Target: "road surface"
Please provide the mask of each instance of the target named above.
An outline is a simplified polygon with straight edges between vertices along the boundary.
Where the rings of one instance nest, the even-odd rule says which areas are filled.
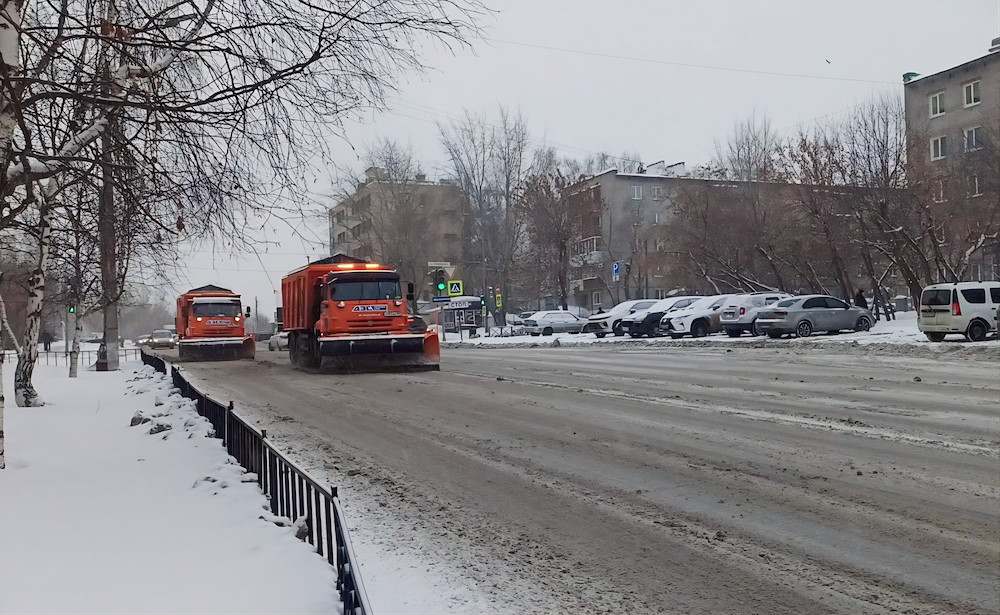
[[[444,349],[440,372],[348,375],[306,373],[290,367],[284,354],[258,350],[258,360],[188,364],[184,368],[221,400],[234,400],[238,409],[311,470],[340,485],[363,524],[377,523],[383,549],[435,561],[433,572],[484,593],[487,603],[443,605],[455,611],[535,612],[736,613],[999,613],[1000,601],[1000,353],[994,346],[942,354],[910,348],[871,350],[843,345],[836,348],[777,346],[763,348],[673,347]]]

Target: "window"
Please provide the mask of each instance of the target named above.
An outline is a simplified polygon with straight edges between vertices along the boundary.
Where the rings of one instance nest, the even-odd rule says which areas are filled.
[[[237,317],[241,315],[241,305],[237,302],[225,302],[223,303],[194,303],[192,306],[192,314],[197,317]]]
[[[666,296],[667,291],[660,289],[656,289],[655,292],[655,297],[657,300],[661,300],[667,297]]]
[[[946,136],[940,136],[931,140],[930,144],[931,148],[931,160],[938,160],[944,158],[946,155],[946,145],[947,141]]]
[[[572,251],[573,255],[583,255],[601,251],[603,244],[600,236],[594,236],[576,242],[573,247]]]
[[[637,185],[631,187],[631,198],[634,200],[642,200],[642,187]]]
[[[947,201],[945,196],[946,184],[945,180],[938,180],[937,183],[937,194],[934,195],[933,200],[936,203],[943,203]]]
[[[972,194],[969,196],[974,197],[978,197],[983,195],[978,176],[974,175],[971,180]]]
[[[833,297],[826,297],[825,299],[828,308],[839,309],[846,309],[850,307],[848,304],[841,300]]]
[[[346,232],[342,232],[337,235],[337,236],[336,240],[338,244],[346,242],[347,238],[347,234]]]
[[[983,126],[977,126],[964,130],[965,140],[965,151],[975,151],[983,148],[984,139]]]
[[[952,304],[952,294],[950,289],[939,289],[937,290],[925,290],[922,295],[921,302],[922,305],[935,306],[944,306]]]
[[[986,304],[986,292],[984,288],[978,288],[976,289],[965,289],[961,290],[961,293],[968,302],[974,304]]]
[[[664,191],[662,187],[658,186],[651,187],[651,195],[652,199],[658,201],[662,200],[664,195]]]
[[[990,288],[990,294],[991,302],[995,304],[1000,304],[1000,288]]]
[[[973,106],[980,103],[980,81],[979,80],[965,84],[964,91],[965,107]]]
[[[981,264],[971,264],[970,267],[970,274],[969,279],[975,281],[980,281],[983,279],[982,274],[983,270]]]
[[[653,223],[654,225],[658,225],[661,221],[661,217],[659,212],[654,212],[654,219]]]
[[[936,117],[945,114],[944,100],[943,99],[944,91],[930,95],[929,100],[929,105],[930,117]]]
[[[809,299],[805,301],[802,307],[805,309],[823,308],[827,308],[827,303],[824,297],[815,297]]]
[[[330,298],[335,301],[384,300],[401,299],[400,285],[398,281],[376,280],[352,280],[350,281],[337,281],[331,285],[331,291]]]
[[[601,291],[592,291],[591,302],[593,307],[598,307],[602,305],[601,300]]]

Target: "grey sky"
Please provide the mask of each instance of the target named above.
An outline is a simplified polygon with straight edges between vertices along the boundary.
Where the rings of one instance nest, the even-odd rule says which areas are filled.
[[[464,110],[494,114],[499,103],[523,112],[537,141],[559,146],[565,155],[583,157],[590,153],[637,151],[645,161],[687,162],[690,168],[711,158],[715,141],[724,139],[736,121],[756,110],[766,114],[780,131],[790,131],[823,117],[832,119],[879,90],[901,93],[903,72],[931,74],[986,54],[992,38],[1000,36],[1000,0],[842,0],[838,2],[729,0],[708,2],[561,0],[506,0],[489,2],[498,12],[483,22],[485,40],[473,41],[474,50],[429,48],[424,59],[431,68],[425,75],[406,75],[388,113],[372,114],[347,124],[347,134],[357,151],[380,136],[412,146],[430,176],[442,175],[445,161],[434,124],[462,116]],[[312,246],[282,230],[276,236],[283,244],[260,258],[249,254],[233,260],[200,252],[187,277],[192,284],[217,283],[242,293],[251,305],[256,294],[263,314],[272,314],[282,274],[304,263],[307,255],[323,255],[326,227],[315,220],[309,223]],[[334,143],[341,164],[360,166],[355,151],[345,143]]]

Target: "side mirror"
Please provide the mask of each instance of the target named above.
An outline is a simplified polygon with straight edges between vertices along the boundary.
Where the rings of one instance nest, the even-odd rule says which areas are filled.
[[[246,309],[245,314],[245,316],[248,320],[251,316],[251,310],[249,306],[247,306]]]

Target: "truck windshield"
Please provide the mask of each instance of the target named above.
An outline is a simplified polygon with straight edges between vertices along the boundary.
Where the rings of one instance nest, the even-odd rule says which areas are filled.
[[[392,300],[401,298],[401,294],[399,282],[395,280],[391,281],[382,280],[380,281],[339,281],[332,287],[331,299],[338,301]]]
[[[225,302],[223,303],[194,303],[192,311],[194,316],[205,317],[236,317],[241,315],[241,307],[239,303],[231,302]]]

